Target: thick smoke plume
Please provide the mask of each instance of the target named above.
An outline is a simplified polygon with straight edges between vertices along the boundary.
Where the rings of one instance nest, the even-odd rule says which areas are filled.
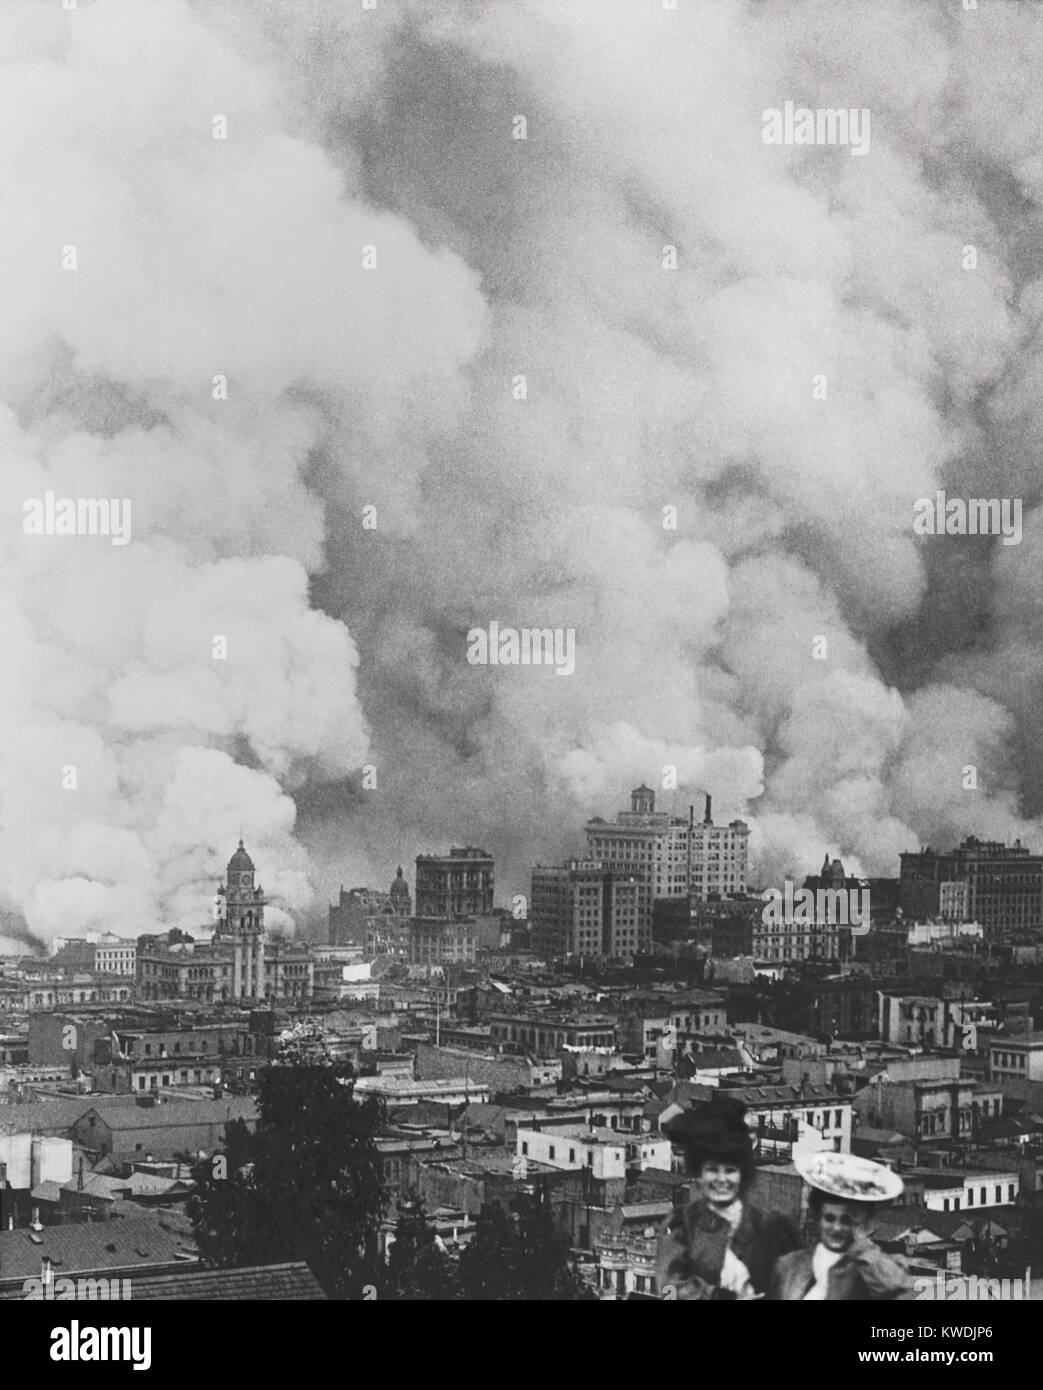
[[[336,0],[81,0],[77,10],[8,3],[0,17],[5,128],[0,239],[12,289],[0,330],[3,478],[0,898],[39,937],[104,925],[128,934],[197,920],[241,830],[270,893],[298,917],[339,881],[380,881],[419,850],[476,841],[496,852],[503,892],[525,891],[527,865],[578,850],[584,817],[615,812],[629,787],[677,768],[677,810],[708,789],[719,815],[745,814],[754,826],[755,878],[810,871],[827,848],[864,872],[895,873],[899,851],[971,833],[1043,845],[1043,748],[1038,721],[1043,569],[1038,455],[1043,439],[1039,9],[1005,4],[962,13],[947,0],[677,0],[533,0],[345,5]],[[913,502],[943,486],[951,495],[1025,498],[1024,543],[912,535]],[[576,673],[466,665],[466,631],[490,622],[576,629]],[[21,535],[22,502],[46,494],[133,499],[133,543]],[[764,145],[761,113],[786,101],[872,112],[871,152]]]

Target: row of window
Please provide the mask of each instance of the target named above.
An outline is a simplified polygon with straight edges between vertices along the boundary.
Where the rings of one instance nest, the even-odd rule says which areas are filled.
[[[34,1006],[40,1008],[61,1004],[104,1002],[129,1002],[130,995],[129,988],[103,992],[100,998],[96,991],[85,991],[71,992],[67,995],[42,994],[38,992],[32,996]]]
[[[1028,1060],[1027,1054],[1021,1053],[997,1052],[993,1050],[992,1057],[992,1067],[1005,1067],[1024,1070],[1027,1066]]]
[[[556,1157],[557,1145],[550,1145],[548,1149],[548,1161],[555,1161]],[[585,1153],[585,1166],[593,1166],[593,1152],[588,1149]],[[524,1156],[529,1156],[529,1145],[527,1141],[522,1141],[521,1146],[521,1151]],[[576,1148],[569,1148],[569,1163],[576,1163]]]
[[[601,1269],[601,1288],[608,1290],[614,1290],[619,1293],[626,1293],[626,1272],[622,1270]],[[638,1274],[634,1276],[634,1292],[657,1295],[656,1277]]]
[[[943,1211],[947,1212],[951,1209],[958,1212],[961,1208],[961,1198],[952,1198],[950,1207],[950,1198],[943,1198]],[[1015,1201],[1015,1185],[1012,1183],[1007,1185],[1007,1200],[1011,1202]],[[1001,1184],[996,1184],[994,1202],[999,1203],[1003,1201]],[[987,1189],[983,1185],[980,1189],[980,1198],[979,1205],[987,1205]],[[974,1206],[974,1194],[973,1189],[969,1189],[966,1194],[968,1207]]]
[[[148,1089],[158,1089],[158,1079],[155,1073],[147,1077]],[[193,1084],[200,1084],[204,1080],[201,1069],[195,1069],[193,1075]],[[139,1074],[137,1079],[139,1091],[144,1091],[146,1087],[146,1076]],[[171,1085],[173,1073],[162,1074],[162,1085],[166,1087]],[[189,1072],[186,1068],[180,1071],[180,1081],[186,1085],[189,1081]],[[205,1080],[209,1083],[213,1078],[213,1072],[209,1069]]]

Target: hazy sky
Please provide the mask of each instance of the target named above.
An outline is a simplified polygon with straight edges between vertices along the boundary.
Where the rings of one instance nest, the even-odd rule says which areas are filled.
[[[717,815],[750,819],[758,881],[814,870],[826,849],[868,873],[896,872],[898,851],[973,833],[1043,845],[1043,744],[1038,717],[1043,605],[1041,271],[1043,11],[997,0],[965,12],[952,0],[678,0],[674,11],[657,0],[424,0],[80,0],[76,9],[8,0],[0,9],[2,122],[0,246],[9,289],[0,326],[5,542],[0,548],[0,901],[36,934],[197,923],[241,831],[270,893],[295,915],[319,911],[339,882],[383,885],[418,852],[477,842],[496,854],[502,897],[527,890],[527,866],[576,852],[588,814],[615,814],[630,787],[677,768],[676,810],[712,791]],[[491,623],[575,629],[576,671],[467,665],[466,630]],[[1024,539],[913,536],[913,503],[942,487],[950,497],[1023,498]],[[22,534],[23,505],[50,490],[58,497],[132,499],[133,540]],[[764,112],[786,103],[870,113],[870,148],[764,144]]]

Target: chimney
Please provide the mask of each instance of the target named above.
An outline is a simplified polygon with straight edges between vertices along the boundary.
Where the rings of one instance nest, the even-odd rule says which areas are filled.
[[[686,892],[689,915],[688,925],[690,928],[691,920],[692,888],[692,852],[694,833],[694,805],[689,806],[689,824],[687,840],[686,885]]]
[[[710,794],[706,794],[705,801],[705,805],[704,824],[708,825],[712,825],[712,799]]]
[[[51,1260],[49,1256],[43,1255],[41,1261],[41,1272],[40,1276],[42,1289],[46,1298],[53,1283],[53,1269]]]
[[[84,1159],[82,1153],[79,1158],[78,1179],[78,1190],[82,1191],[84,1187],[84,1175],[83,1171],[84,1167]]]

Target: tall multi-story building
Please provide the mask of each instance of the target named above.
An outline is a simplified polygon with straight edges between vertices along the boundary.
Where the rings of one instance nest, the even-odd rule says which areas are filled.
[[[491,914],[493,910],[494,882],[494,860],[484,850],[472,847],[453,847],[447,856],[421,855],[416,857],[415,912],[416,917],[453,917]]]
[[[987,939],[1043,931],[1043,856],[1033,854],[1017,840],[1012,847],[996,842],[983,842],[972,836],[964,840],[958,848],[942,854],[930,849],[901,854],[900,893],[903,915],[916,921],[945,915],[948,920],[980,921]]]
[[[536,866],[532,872],[529,918],[534,950],[550,956],[564,956],[629,958],[639,951],[647,950],[651,938],[639,928],[641,880],[633,874],[613,872],[597,861],[573,861],[561,866]]]
[[[643,785],[631,792],[631,810],[619,812],[614,823],[595,816],[586,826],[588,859],[616,872],[630,873],[640,880],[638,932],[650,941],[653,902],[657,899],[681,898],[688,894],[702,902],[712,896],[729,897],[747,892],[749,827],[739,819],[719,827],[712,822],[711,798],[707,796],[703,822],[674,817],[655,809],[655,791]]]

